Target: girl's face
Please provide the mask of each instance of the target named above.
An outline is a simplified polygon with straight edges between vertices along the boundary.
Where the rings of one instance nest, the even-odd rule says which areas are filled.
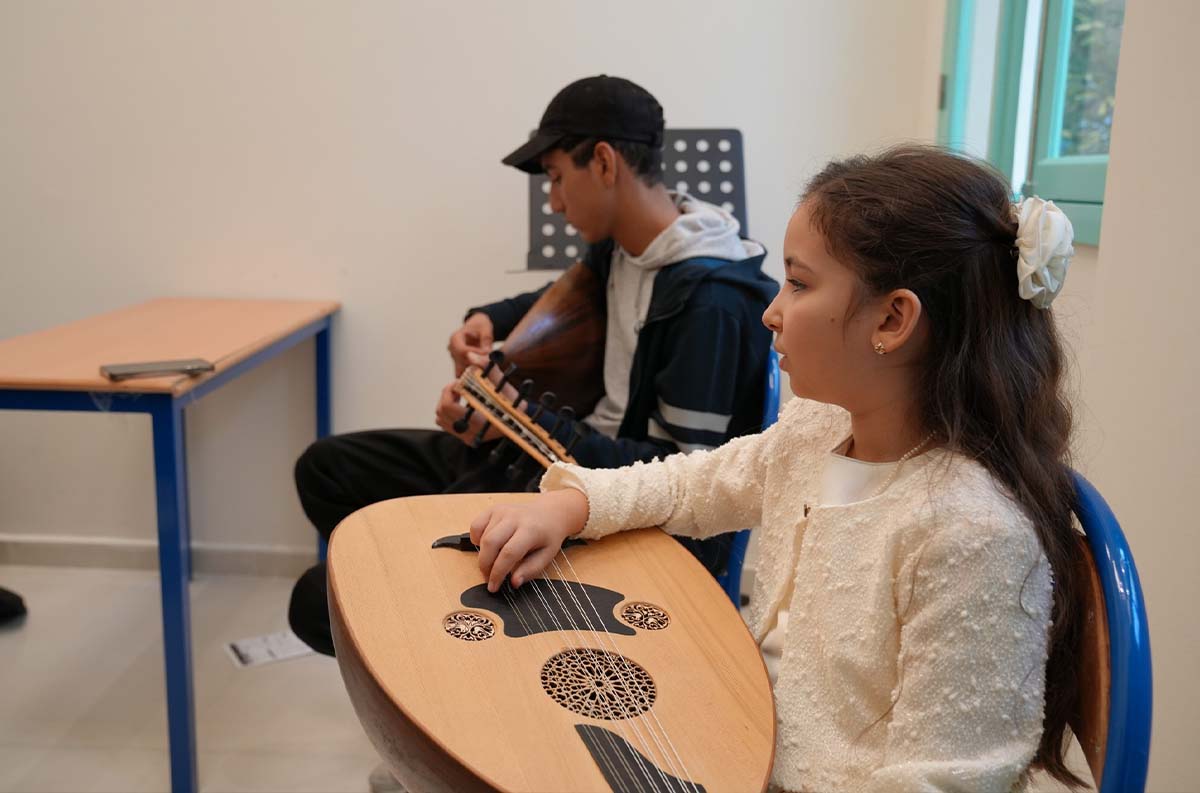
[[[861,281],[855,272],[835,259],[827,249],[824,238],[811,226],[808,202],[799,207],[790,219],[784,239],[785,283],[762,317],[764,324],[776,334],[775,347],[782,356],[780,366],[788,374],[792,391],[798,396],[853,409],[868,382],[867,375],[873,354],[871,335],[879,319],[869,300],[859,308],[857,304]]]

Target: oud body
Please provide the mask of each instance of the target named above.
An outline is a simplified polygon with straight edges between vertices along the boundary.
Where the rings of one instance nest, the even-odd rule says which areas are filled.
[[[615,791],[744,792],[766,790],[773,758],[775,721],[770,686],[759,650],[738,614],[710,574],[681,545],[657,529],[624,532],[599,541],[570,541],[541,579],[492,595],[485,591],[475,549],[461,535],[475,516],[492,504],[532,499],[514,493],[401,498],[372,505],[349,516],[334,532],[328,556],[330,615],[338,662],[358,716],[380,754],[410,791]]]
[[[602,300],[603,286],[591,269],[579,261],[560,276],[534,304],[506,338],[502,350],[507,361],[516,364],[522,376],[536,381],[541,389],[553,391],[561,404],[571,406],[579,416],[587,416],[604,393],[603,374],[606,322]]]

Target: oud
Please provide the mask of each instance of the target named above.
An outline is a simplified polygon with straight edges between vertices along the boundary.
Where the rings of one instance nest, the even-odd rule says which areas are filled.
[[[569,540],[542,577],[488,594],[467,529],[472,519],[493,504],[528,501],[526,494],[464,494],[397,499],[372,505],[349,516],[335,529],[328,553],[330,621],[338,662],[353,705],[368,735],[397,778],[414,793],[486,791],[732,793],[766,790],[774,755],[775,717],[769,680],[757,645],[721,587],[688,550],[656,528],[625,532],[597,541]],[[517,361],[524,375],[539,376],[586,413],[602,393],[603,327],[593,274],[579,263],[542,295],[485,371],[469,366],[460,379],[459,392],[470,407],[543,468],[557,461],[573,462],[569,448],[501,394],[512,367],[499,378],[488,377],[502,360]]]
[[[734,793],[765,790],[773,759],[775,722],[771,690],[760,653],[743,621],[714,579],[688,551],[657,528],[623,532],[597,542],[570,540],[541,578],[488,594],[465,528],[487,506],[531,500],[528,494],[466,494],[398,499],[373,505],[350,515],[334,532],[328,555],[330,620],[338,662],[351,700],[368,736],[399,780],[412,791],[571,791]]]

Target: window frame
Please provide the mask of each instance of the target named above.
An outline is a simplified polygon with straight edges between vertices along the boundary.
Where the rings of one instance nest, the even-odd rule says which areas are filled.
[[[1035,125],[1035,144],[1030,181],[1023,192],[1027,195],[1034,193],[1054,202],[1071,218],[1077,241],[1090,244],[1098,243],[1109,155],[1059,155],[1070,52],[1074,0],[1047,0],[1044,28]]]
[[[1030,0],[1001,0],[987,150],[987,160],[1022,185],[1021,195],[1037,195],[1055,202],[1071,219],[1079,244],[1098,244],[1109,155],[1059,155],[1071,40],[1074,0],[1043,0],[1039,52],[1028,54],[1038,57],[1028,174],[1013,174],[1014,152],[1018,134],[1018,106]],[[976,19],[975,0],[947,0],[938,124],[938,141],[943,145],[961,148],[967,111],[967,91],[970,75],[970,42]]]
[[[975,9],[975,0],[947,0],[944,27],[943,54],[938,101],[938,141],[943,145],[960,145],[964,135],[970,74],[970,56],[971,36],[974,25]]]

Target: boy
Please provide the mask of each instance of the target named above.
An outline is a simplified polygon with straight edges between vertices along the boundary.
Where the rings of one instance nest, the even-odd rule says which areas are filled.
[[[654,96],[628,80],[601,75],[573,82],[552,99],[534,136],[502,161],[523,171],[549,175],[551,209],[563,215],[589,245],[584,261],[604,285],[607,332],[604,359],[605,394],[584,421],[592,430],[571,451],[579,464],[593,468],[616,467],[681,451],[714,447],[734,436],[761,429],[765,361],[771,337],[760,320],[778,285],[761,271],[765,248],[739,236],[739,223],[727,212],[683,194],[669,192],[662,183],[663,113]],[[338,522],[361,507],[395,497],[456,492],[501,492],[524,488],[505,477],[506,464],[489,464],[490,443],[474,444],[484,420],[476,414],[461,433],[453,425],[467,413],[450,383],[443,390],[435,413],[441,430],[380,430],[329,437],[315,442],[296,463],[296,483],[302,506],[322,537],[328,539]],[[457,373],[490,351],[493,340],[503,340],[540,295],[539,290],[468,311],[463,326],[451,336],[449,348]],[[327,612],[325,564],[306,571],[293,591],[288,618],[296,634],[317,651],[333,655]],[[728,544],[685,542],[715,574],[722,571]],[[545,411],[539,419],[548,429],[558,423],[557,437],[570,438],[574,422]]]

